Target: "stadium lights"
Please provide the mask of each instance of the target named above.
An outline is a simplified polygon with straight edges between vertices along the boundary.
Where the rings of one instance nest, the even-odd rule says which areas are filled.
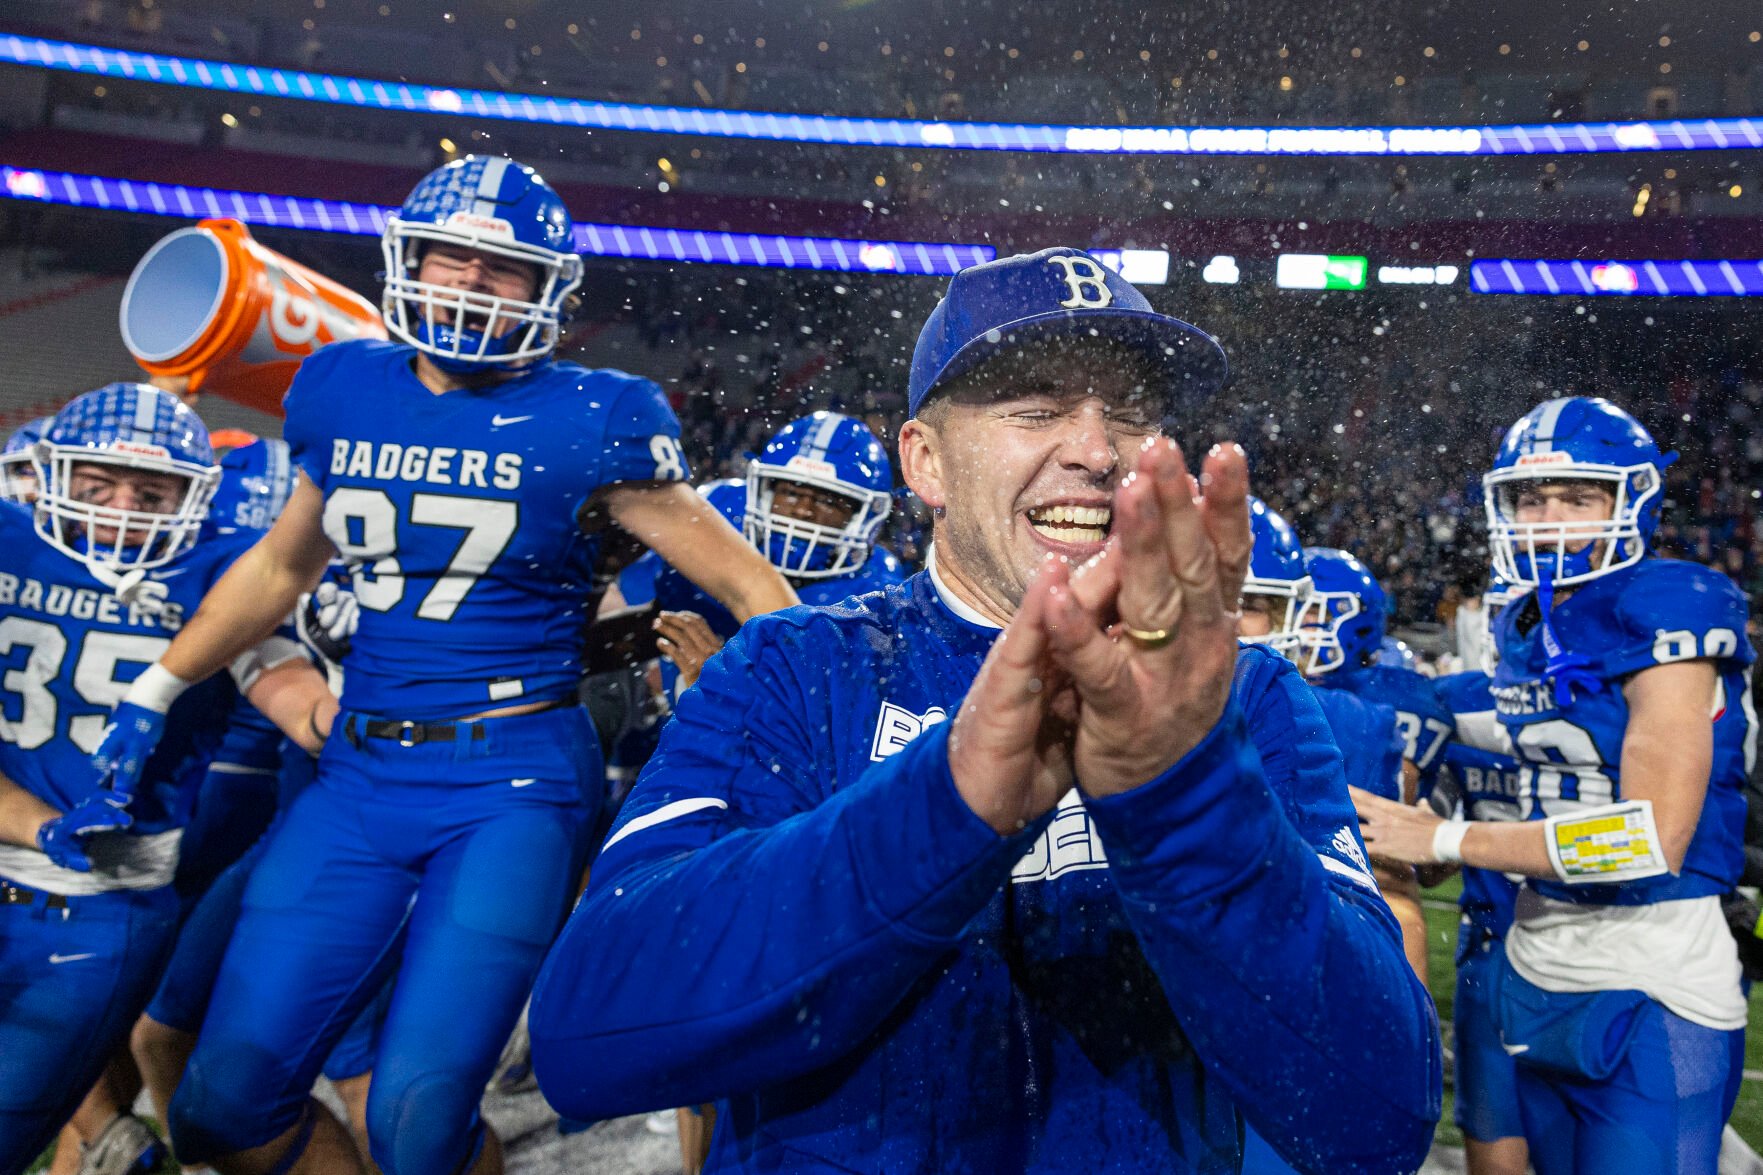
[[[1229,255],[1218,255],[1211,258],[1202,271],[1202,277],[1207,283],[1235,285],[1239,283],[1241,276],[1238,264],[1234,257]]]
[[[833,271],[945,276],[996,257],[993,246],[907,241],[877,241],[705,231],[646,226],[576,223],[575,250],[592,256]],[[376,205],[169,184],[0,166],[0,198],[186,218],[230,217],[250,224],[305,230],[378,236],[393,209]]]
[[[1520,155],[1763,148],[1763,119],[1744,118],[1623,122],[1419,127],[1123,127],[855,118],[613,103],[400,83],[113,49],[79,43],[0,34],[0,62],[233,93],[321,102],[344,106],[651,133],[884,147],[1112,154],[1357,156],[1404,155]]]
[[[1276,286],[1285,289],[1325,290],[1360,290],[1366,285],[1368,259],[1364,256],[1301,254],[1279,254],[1276,263]]]
[[[1098,250],[1090,250],[1096,259],[1134,285],[1159,284],[1167,284],[1170,268],[1170,254],[1165,250],[1142,250],[1138,249],[1108,250]]]
[[[1532,294],[1598,296],[1763,296],[1763,260],[1614,260],[1606,261],[1489,259],[1472,262],[1470,269],[1470,289],[1480,294]]]

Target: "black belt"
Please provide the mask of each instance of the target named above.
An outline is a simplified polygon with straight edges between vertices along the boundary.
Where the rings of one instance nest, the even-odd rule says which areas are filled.
[[[33,905],[39,896],[45,898],[45,909],[66,909],[68,904],[65,895],[47,893],[40,895],[34,891],[4,882],[0,882],[0,905]]]
[[[359,749],[364,739],[394,740],[401,746],[408,747],[430,742],[457,741],[461,738],[479,742],[487,737],[483,723],[492,719],[477,718],[448,722],[425,723],[402,720],[368,718],[358,714],[350,714],[345,720],[343,732],[350,744]],[[498,715],[493,718],[521,717],[576,705],[575,699],[557,699],[532,710],[510,715]]]

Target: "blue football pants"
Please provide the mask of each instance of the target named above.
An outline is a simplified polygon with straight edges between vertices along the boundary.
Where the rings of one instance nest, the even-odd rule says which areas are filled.
[[[129,1031],[150,996],[175,934],[179,900],[170,885],[153,890],[66,898],[66,908],[49,908],[46,894],[34,893],[32,903],[0,905],[0,1175],[14,1175],[28,1168],[71,1115]]]
[[[602,781],[599,744],[584,710],[571,708],[460,725],[462,738],[404,746],[392,739],[347,738],[348,714],[341,715],[319,762],[318,780],[294,801],[247,885],[240,914],[192,1060],[171,1106],[171,1131],[180,1159],[191,1164],[262,1145],[298,1124],[319,1066],[397,964],[399,969],[381,1031],[368,1108],[368,1131],[374,1159],[387,1175],[435,1175],[461,1169],[483,1138],[477,1103],[576,889]]]
[[[1639,1014],[1641,1023],[1619,1068],[1605,1081],[1595,1082],[1518,1064],[1518,1097],[1532,1163],[1539,1175],[1586,1175],[1597,1172],[1621,1172],[1625,1175],[1716,1175],[1722,1132],[1736,1098],[1742,1073],[1744,1029],[1725,1031],[1705,1027],[1676,1015],[1656,1001],[1648,1001]]]
[[[1491,975],[1504,964],[1504,942],[1464,922],[1461,928],[1453,1012],[1455,1067],[1455,1122],[1466,1136],[1485,1143],[1525,1135],[1520,1111],[1516,1061],[1503,1047],[1492,1003]]]

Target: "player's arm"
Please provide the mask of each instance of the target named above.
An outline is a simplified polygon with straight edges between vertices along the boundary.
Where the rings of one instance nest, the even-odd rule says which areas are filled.
[[[296,656],[261,672],[245,692],[246,699],[287,736],[309,754],[316,756],[322,748],[340,706],[323,675],[305,656]]]
[[[1620,761],[1622,798],[1651,800],[1663,854],[1672,873],[1679,873],[1699,821],[1713,765],[1712,711],[1718,672],[1713,661],[1699,660],[1658,665],[1631,675],[1622,689],[1630,711]]]
[[[1679,872],[1698,823],[1713,760],[1712,706],[1716,679],[1716,664],[1705,659],[1650,666],[1631,675],[1623,687],[1630,712],[1621,753],[1622,800],[1650,800],[1659,847],[1669,870]],[[1464,865],[1548,879],[1558,876],[1548,850],[1549,829],[1541,822],[1468,821],[1456,851]],[[1373,799],[1361,811],[1367,817],[1366,838],[1376,851],[1414,862],[1436,860],[1440,821],[1428,811],[1401,808]]]
[[[62,815],[60,811],[4,776],[0,774],[0,841],[30,848],[38,847],[38,833],[44,825]]]
[[[1085,798],[1135,932],[1188,1036],[1258,1131],[1285,1154],[1309,1156],[1316,1170],[1386,1170],[1405,1153],[1423,1157],[1440,1111],[1442,1068],[1433,1003],[1402,952],[1400,936],[1352,837],[1354,819],[1339,751],[1315,697],[1287,663],[1255,654],[1254,678],[1242,683],[1235,703],[1206,739],[1163,777],[1117,795]],[[1330,1089],[1329,1098],[1293,1097],[1293,1089]]]
[[[624,482],[602,491],[601,498],[616,524],[651,548],[667,563],[729,610],[739,621],[800,603],[794,591],[774,566],[736,531],[723,516],[684,482]]]
[[[209,590],[198,609],[155,664],[149,666],[130,684],[93,759],[110,790],[128,799],[161,733],[167,710],[186,688],[258,651],[258,670],[266,671],[289,659],[263,647],[277,640],[274,632],[292,613],[302,593],[314,589],[335,551],[322,529],[323,495],[302,471],[295,490],[275,526],[239,558]],[[283,713],[293,728],[277,723],[305,746],[312,739],[303,719]],[[237,672],[243,692],[251,693],[251,671]],[[315,722],[324,717],[316,712],[317,698],[309,698],[314,708],[308,711]]]
[[[165,671],[186,682],[202,681],[269,637],[293,613],[302,593],[314,590],[336,550],[322,531],[323,494],[303,472],[282,514],[270,531],[241,556],[208,592],[196,613],[178,634],[158,663]]]
[[[1045,820],[1006,838],[973,813],[954,785],[948,753],[950,723],[939,724],[827,796],[831,765],[815,761],[813,747],[824,747],[825,688],[796,678],[806,645],[772,643],[780,624],[762,621],[733,638],[684,699],[596,862],[588,889],[553,946],[535,985],[530,1020],[535,1072],[549,1102],[567,1116],[596,1119],[738,1095],[818,1070],[868,1039],[911,988],[958,944],[964,928],[999,890]],[[639,944],[665,941],[691,957],[682,967],[679,952],[642,950]]]
[[[1414,866],[1373,859],[1372,870],[1384,898],[1400,928],[1403,950],[1410,966],[1423,984],[1428,980],[1427,932],[1419,884]]]

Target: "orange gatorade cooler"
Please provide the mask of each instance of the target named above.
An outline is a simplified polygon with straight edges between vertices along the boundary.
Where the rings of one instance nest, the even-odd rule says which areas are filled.
[[[380,314],[370,302],[340,284],[256,242],[243,222],[212,218],[174,232],[157,242],[137,264],[124,290],[119,318],[123,342],[150,375],[189,377],[191,392],[209,392],[279,417],[282,398],[302,358],[332,342],[360,337],[385,338]]]

